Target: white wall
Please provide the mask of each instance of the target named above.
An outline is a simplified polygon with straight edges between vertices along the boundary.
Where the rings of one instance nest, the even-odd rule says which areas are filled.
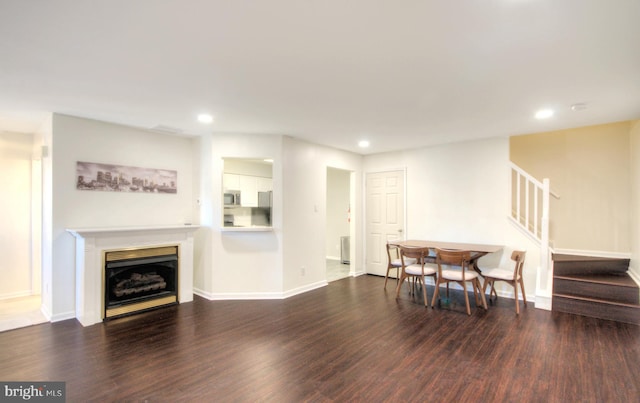
[[[509,211],[509,140],[503,137],[484,140],[448,144],[412,150],[368,156],[364,158],[364,173],[395,169],[406,168],[407,218],[406,239],[421,239],[503,245],[528,250],[525,268],[525,288],[531,299],[535,293],[536,273],[539,263],[539,251],[535,244],[511,225],[507,219]],[[498,265],[502,254],[491,254],[480,259],[479,266],[486,267]],[[503,292],[511,293],[506,287]]]
[[[282,137],[265,135],[215,134],[201,138],[201,201],[200,214],[202,227],[196,235],[195,280],[194,289],[197,294],[211,299],[279,298],[283,290],[282,269],[282,185]],[[272,230],[261,232],[241,232],[221,231],[223,208],[222,191],[223,161],[224,157],[237,158],[273,158],[273,193]]]
[[[326,241],[326,258],[339,259],[341,255],[341,236],[349,236],[350,226],[348,220],[348,210],[350,206],[350,172],[333,168],[327,168],[327,190],[326,194],[327,204]]]
[[[36,133],[34,141],[34,146],[47,151],[41,153],[42,207],[41,251],[41,271],[42,275],[41,294],[41,303],[42,311],[49,320],[53,317],[53,187],[53,160],[52,156],[53,138],[53,116],[49,115]]]
[[[325,253],[326,197],[326,171],[328,166],[354,171],[361,177],[361,156],[277,135],[211,134],[200,139],[201,149],[200,223],[203,227],[196,235],[196,266],[194,275],[195,293],[210,299],[261,299],[285,297],[326,285]],[[273,158],[273,229],[265,232],[222,231],[221,222],[223,208],[221,195],[223,167],[222,161],[224,157],[243,158]],[[362,242],[355,244],[356,252],[362,254]],[[357,191],[356,200],[362,200]],[[300,269],[304,266],[304,274]]]
[[[52,317],[52,321],[75,317],[75,245],[73,236],[66,232],[66,228],[177,224],[194,221],[196,203],[193,197],[194,176],[193,167],[194,152],[192,139],[186,137],[170,136],[113,124],[62,115],[53,115],[53,141],[51,153],[53,157],[52,216]],[[81,161],[151,168],[176,170],[178,174],[177,182],[178,194],[141,194],[76,190],[76,161]]]
[[[2,229],[0,233],[0,271],[2,278],[0,285],[0,299],[30,295],[32,290],[31,259],[31,201],[32,151],[33,135],[18,133],[0,132],[0,191],[2,195],[0,199],[0,225]]]
[[[283,146],[284,209],[286,213],[283,219],[284,261],[284,290],[297,290],[316,285],[326,284],[326,263],[325,259],[326,227],[326,169],[331,167],[355,172],[355,183],[362,183],[362,156],[348,152],[321,146],[287,137],[285,136]],[[355,190],[355,202],[352,210],[353,236],[351,240],[352,256],[352,271],[360,274],[364,270],[363,263],[362,201],[362,192],[359,186]]]

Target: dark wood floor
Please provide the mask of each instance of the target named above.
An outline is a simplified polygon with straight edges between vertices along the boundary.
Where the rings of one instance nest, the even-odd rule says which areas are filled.
[[[83,328],[76,320],[45,324],[0,333],[0,381],[66,381],[67,402],[147,401],[152,402],[198,401],[237,402],[271,401],[276,402],[414,401],[609,402],[632,402],[640,397],[640,327],[567,314],[537,310],[531,305],[516,318],[512,300],[500,299],[487,310],[475,309],[470,317],[466,315],[460,293],[453,295],[454,301],[446,308],[427,309],[404,292],[396,302],[393,286],[384,291],[382,277],[366,276],[335,281],[330,286],[284,300],[252,301],[209,301],[196,297],[194,302]]]

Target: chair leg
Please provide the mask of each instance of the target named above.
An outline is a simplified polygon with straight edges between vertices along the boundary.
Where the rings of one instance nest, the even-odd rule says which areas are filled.
[[[400,279],[398,282],[396,289],[396,300],[399,296],[400,290],[406,276],[405,275],[404,271],[403,269],[400,275]]]
[[[519,315],[519,309],[518,290],[518,285],[516,281],[513,285],[514,285],[514,296],[516,307],[516,314]]]
[[[482,293],[485,294],[486,292],[487,287],[490,285],[490,280],[485,278],[485,280],[482,289]],[[490,293],[489,298],[491,294],[491,289],[490,291]]]
[[[522,278],[521,277],[519,281],[521,288],[524,305],[525,306],[527,305],[526,296],[526,294],[524,288],[524,283]],[[516,285],[517,287],[517,284]]]
[[[425,307],[429,307],[428,302],[426,287],[426,281],[423,275],[422,278],[422,287],[424,303]]]
[[[482,305],[486,311],[488,309],[484,293],[480,293],[480,297],[482,304]],[[480,287],[480,283],[478,279],[477,278],[473,280],[476,282],[478,288]]]
[[[439,294],[439,284],[440,284],[436,279],[435,286],[434,294],[433,296],[431,306],[432,308],[436,308],[435,307],[436,300]]]
[[[389,265],[386,271],[385,277],[384,288],[386,290],[387,281],[388,281],[389,272],[391,268]]]
[[[466,310],[469,317],[471,315],[470,306],[468,295],[466,288],[466,283],[464,282],[460,282],[461,286],[462,285],[464,297],[465,297]]]
[[[493,281],[492,284],[492,291],[496,299],[498,298],[497,291],[495,287],[495,281]]]
[[[479,301],[477,289],[477,279],[473,279],[471,283],[472,283],[473,290],[475,302],[476,306],[479,306]]]

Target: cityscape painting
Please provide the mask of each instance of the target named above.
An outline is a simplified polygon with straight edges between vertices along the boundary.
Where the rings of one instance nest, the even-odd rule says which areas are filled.
[[[145,168],[86,162],[82,162],[78,161],[76,169],[77,179],[77,189],[82,190],[126,192],[149,193],[177,193],[177,171],[171,170]]]

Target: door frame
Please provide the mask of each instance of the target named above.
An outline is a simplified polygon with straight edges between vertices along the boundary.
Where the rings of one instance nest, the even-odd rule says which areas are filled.
[[[385,173],[387,172],[402,171],[403,175],[403,211],[404,213],[402,218],[404,230],[403,231],[403,235],[404,239],[407,239],[408,228],[407,215],[407,167],[391,168],[378,170],[364,171],[363,173],[362,188],[362,202],[363,210],[362,208],[363,226],[363,247],[364,251],[363,256],[364,262],[364,274],[370,274],[368,268],[369,263],[368,260],[368,246],[367,242],[368,238],[368,223],[367,216],[368,218],[367,193],[367,178],[369,174]]]
[[[325,166],[325,180],[326,184],[325,189],[325,199],[328,192],[328,188],[329,184],[327,179],[329,169],[337,170],[348,173],[349,181],[348,186],[350,214],[349,215],[349,234],[350,239],[349,258],[350,264],[349,277],[355,277],[358,260],[356,251],[357,239],[357,233],[356,228],[357,222],[356,217],[358,216],[356,202],[356,173],[354,170],[337,167],[330,165]],[[328,219],[328,215],[325,215],[325,232]],[[326,200],[325,202],[325,210],[326,208]]]

